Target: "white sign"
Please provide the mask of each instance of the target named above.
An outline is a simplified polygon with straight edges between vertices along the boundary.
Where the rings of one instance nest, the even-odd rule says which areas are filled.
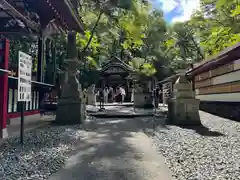
[[[32,57],[27,54],[20,51],[19,52],[18,57],[19,61],[18,66],[18,101],[31,101],[31,86],[32,62]]]

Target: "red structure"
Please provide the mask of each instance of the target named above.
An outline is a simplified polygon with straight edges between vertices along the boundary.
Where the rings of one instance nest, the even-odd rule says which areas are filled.
[[[3,138],[7,136],[7,125],[11,124],[9,119],[21,116],[20,115],[17,99],[17,84],[18,80],[17,73],[17,64],[10,64],[9,59],[9,55],[11,44],[12,42],[3,37],[9,34],[17,34],[21,36],[34,36],[38,38],[38,50],[37,73],[31,73],[35,76],[32,82],[32,101],[27,104],[25,115],[39,114],[39,104],[44,93],[56,85],[56,54],[55,41],[51,38],[52,34],[61,33],[71,31],[83,32],[83,24],[77,10],[78,6],[77,0],[1,0],[0,3],[0,38],[1,42],[0,49],[0,121],[0,138]],[[54,73],[50,75],[50,81],[46,83],[46,76],[44,73],[44,64],[48,65],[53,64]],[[17,51],[21,51],[21,49],[17,49]],[[14,71],[13,73],[9,71]]]
[[[2,40],[0,46],[0,68],[3,70],[0,76],[0,81],[2,85],[0,87],[0,114],[1,126],[0,124],[1,130],[1,136],[3,137],[7,136],[7,132],[6,128],[7,124],[7,114],[8,90],[8,71],[3,71],[8,69],[9,50],[9,41],[7,40]]]

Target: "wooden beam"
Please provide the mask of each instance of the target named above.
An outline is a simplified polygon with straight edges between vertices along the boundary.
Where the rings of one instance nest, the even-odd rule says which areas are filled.
[[[26,34],[30,32],[26,30],[26,29],[18,27],[6,27],[8,28],[4,27],[3,28],[0,24],[0,34],[13,34],[17,33],[18,34],[25,33]]]
[[[5,1],[7,0],[0,0],[0,2],[2,10],[14,18],[22,20],[28,27],[37,32],[40,32],[40,29],[38,25],[27,18],[22,14],[18,11],[11,5],[7,2]]]

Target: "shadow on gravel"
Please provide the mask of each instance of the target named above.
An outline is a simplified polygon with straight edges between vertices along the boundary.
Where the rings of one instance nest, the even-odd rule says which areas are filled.
[[[215,131],[213,131],[203,125],[197,126],[186,126],[178,125],[178,127],[185,129],[189,129],[193,130],[197,133],[203,136],[215,137],[224,136],[226,136],[223,133]],[[159,132],[162,128],[170,130],[168,129],[171,129],[167,126],[170,125],[171,127],[171,124],[166,124],[167,117],[168,111],[162,111],[161,113],[163,117],[162,120],[158,121],[157,120],[157,124],[156,122],[155,125],[154,129]]]
[[[72,156],[68,160],[65,167],[57,173],[51,176],[49,180],[71,180],[75,179],[82,180],[122,180],[126,179],[137,180],[143,180],[144,176],[142,170],[135,167],[135,163],[131,157],[135,155],[136,150],[132,148],[126,140],[126,138],[131,137],[133,132],[140,132],[140,127],[134,118],[130,119],[122,119],[118,118],[112,119],[100,119],[101,118],[88,122],[86,122],[85,127],[89,134],[86,138],[81,140],[81,142],[77,148],[71,154]]]
[[[168,130],[170,129],[166,123],[166,118],[161,112],[161,114],[154,115],[156,116],[145,118],[147,117],[138,118],[139,120],[139,125],[144,133],[149,136],[154,136],[156,132],[160,133],[164,133],[165,134],[166,132],[161,130]]]
[[[217,137],[221,136],[225,136],[224,134],[216,131],[212,131],[208,128],[202,125],[200,126],[178,126],[184,129],[189,129],[193,130],[197,133],[203,136]]]
[[[24,133],[24,144],[22,147],[19,142],[19,137],[11,137],[7,139],[1,144],[0,149],[0,153],[2,156],[0,163],[0,169],[3,173],[2,175],[0,171],[0,180],[15,179],[45,179],[50,175],[48,174],[54,173],[63,166],[68,154],[72,151],[72,149],[75,145],[79,143],[83,136],[83,130],[78,126],[53,126],[50,123],[28,132]]]

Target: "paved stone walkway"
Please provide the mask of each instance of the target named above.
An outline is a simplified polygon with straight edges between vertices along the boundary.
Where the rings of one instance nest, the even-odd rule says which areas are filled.
[[[135,108],[126,106],[105,106],[105,110],[101,111],[89,112],[89,115],[101,118],[106,118],[123,117],[127,117],[132,118],[130,117],[148,116],[152,116],[154,114],[154,110],[152,109]]]
[[[168,168],[165,164],[164,158],[160,155],[152,144],[152,140],[141,131],[141,122],[137,119],[132,118],[130,119],[94,119],[86,123],[85,127],[88,131],[88,135],[83,139],[81,144],[79,144],[78,150],[68,159],[64,168],[57,173],[51,176],[48,180],[124,180],[174,180]]]

